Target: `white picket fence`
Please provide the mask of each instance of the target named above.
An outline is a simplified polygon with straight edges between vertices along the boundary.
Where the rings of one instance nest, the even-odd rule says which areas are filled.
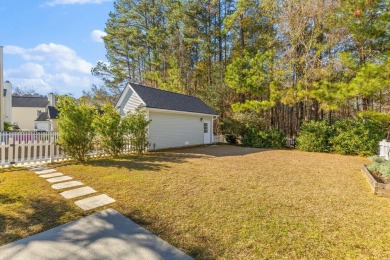
[[[379,144],[379,156],[385,158],[386,160],[390,160],[390,142],[386,141],[387,140],[382,140]]]
[[[58,132],[45,132],[41,133],[33,132],[0,132],[0,167],[7,167],[15,165],[23,165],[68,160],[69,158],[57,143],[58,139]],[[108,156],[107,152],[102,149],[96,148],[96,150],[87,155],[90,157],[97,157]],[[123,149],[124,154],[133,152],[132,146],[128,142]]]
[[[64,153],[56,143],[54,137],[47,140],[31,140],[27,142],[23,140],[22,141],[16,140],[12,137],[0,142],[0,166],[5,167],[3,166],[21,165],[34,163],[52,162],[67,159],[66,155]]]
[[[13,138],[13,141],[17,141],[20,143],[24,142],[25,143],[34,142],[32,143],[37,143],[45,141],[47,141],[53,138],[55,143],[56,142],[57,142],[59,136],[58,132],[49,131],[49,132],[26,131],[25,131],[22,131],[18,132],[0,132],[0,143],[4,142],[5,144],[9,144],[10,137],[11,138]]]

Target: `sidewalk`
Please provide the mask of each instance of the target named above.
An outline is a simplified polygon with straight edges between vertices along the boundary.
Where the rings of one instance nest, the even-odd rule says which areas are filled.
[[[28,260],[43,259],[146,259],[150,260],[157,259],[179,259],[188,260],[192,258],[143,228],[113,209],[109,209],[57,227],[39,234],[0,247],[0,260],[30,259]]]

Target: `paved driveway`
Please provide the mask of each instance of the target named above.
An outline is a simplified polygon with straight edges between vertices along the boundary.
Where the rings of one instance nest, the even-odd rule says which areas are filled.
[[[147,259],[151,260],[156,259],[193,259],[184,253],[138,225],[118,212],[112,209],[108,209],[86,217],[57,227],[42,233],[11,243],[0,248],[0,259],[3,260],[27,259],[31,260],[52,259]]]

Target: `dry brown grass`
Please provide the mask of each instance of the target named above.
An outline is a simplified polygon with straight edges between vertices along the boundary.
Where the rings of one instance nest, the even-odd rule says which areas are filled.
[[[67,202],[53,190],[47,182],[37,176],[33,172],[16,168],[2,169],[0,173],[0,245],[37,233],[44,231],[51,228],[78,218],[84,214],[81,210],[76,207],[73,203]]]
[[[286,258],[290,259],[305,258],[309,259],[328,258],[346,259],[361,258],[386,259],[390,257],[390,199],[378,197],[372,194],[359,170],[362,163],[368,163],[364,158],[330,154],[312,153],[288,150],[266,150],[228,146],[212,146],[154,153],[143,156],[132,156],[115,159],[101,159],[78,165],[58,166],[58,170],[86,183],[101,193],[106,193],[118,201],[111,206],[169,242],[195,257],[201,259],[225,258],[230,259],[257,259],[264,258],[275,259]]]
[[[390,257],[390,199],[378,197],[372,194],[364,178],[359,171],[361,163],[368,163],[364,158],[330,154],[312,153],[288,150],[266,150],[229,146],[213,146],[152,153],[141,156],[131,156],[114,159],[98,159],[85,164],[55,165],[57,170],[91,186],[100,193],[106,193],[118,201],[111,206],[179,248],[199,259],[278,259],[282,258],[295,259],[335,258],[340,259],[386,259]],[[70,201],[65,201],[46,181],[27,171],[0,173],[0,211],[0,245],[81,217],[83,213]]]

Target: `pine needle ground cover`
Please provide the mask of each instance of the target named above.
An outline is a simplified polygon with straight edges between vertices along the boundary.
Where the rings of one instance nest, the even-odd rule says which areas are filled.
[[[4,169],[0,171],[0,245],[8,243],[49,229],[79,218],[84,214],[81,210],[72,203],[66,201],[55,191],[51,188],[49,183],[31,171],[16,169]]]
[[[117,200],[112,207],[170,243],[198,259],[254,259],[265,258],[274,259],[287,258],[291,259],[304,258],[312,259],[325,258],[364,258],[385,259],[390,257],[390,199],[373,195],[360,171],[361,163],[368,163],[367,158],[286,150],[267,150],[230,146],[211,146],[162,152],[150,153],[143,156],[129,156],[116,159],[102,159],[91,161],[85,164],[59,166],[58,171],[68,174]]]

